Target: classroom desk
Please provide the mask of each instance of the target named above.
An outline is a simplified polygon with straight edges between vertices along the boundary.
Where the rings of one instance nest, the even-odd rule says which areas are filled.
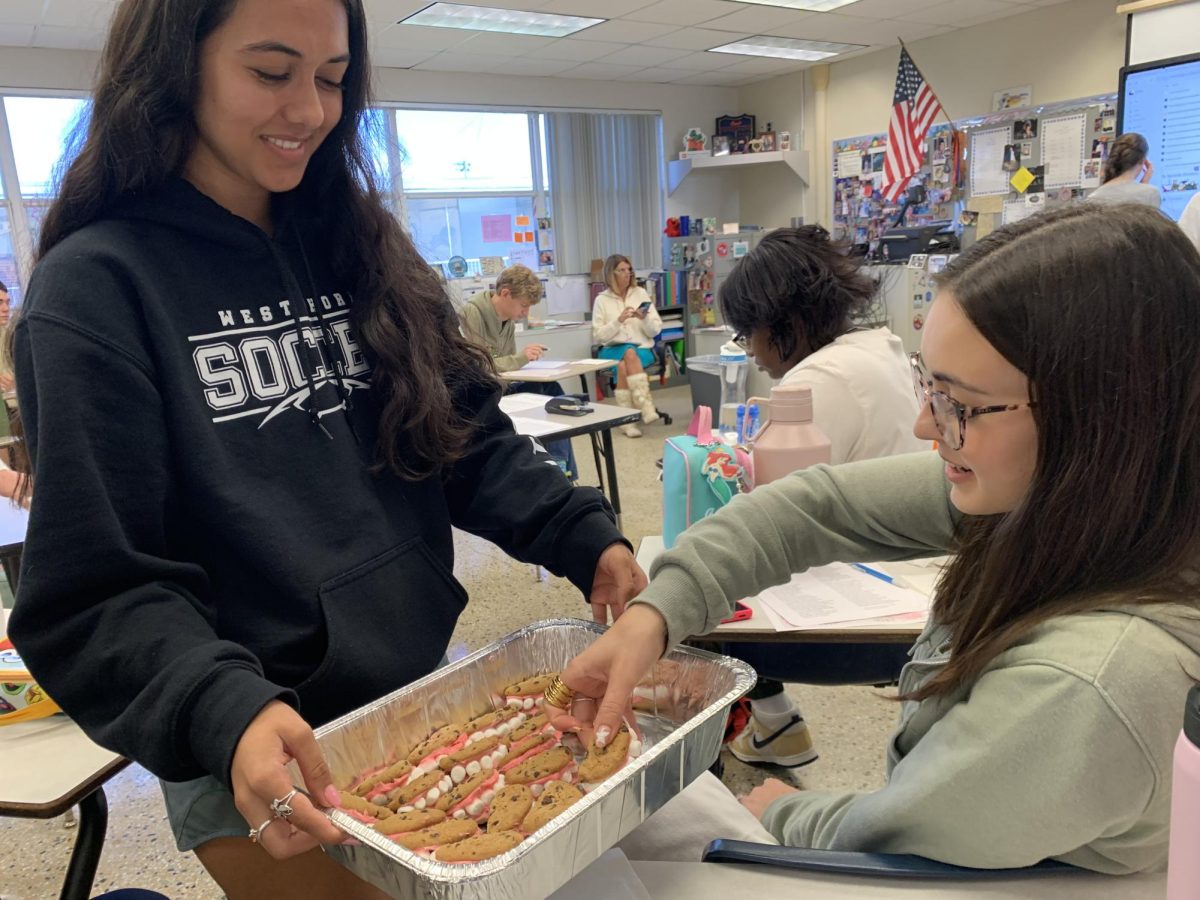
[[[521,409],[517,415],[522,419],[531,419],[553,423],[555,427],[553,431],[539,433],[536,438],[543,440],[567,439],[575,436],[588,435],[591,439],[601,491],[606,493],[617,517],[617,525],[621,527],[621,511],[612,435],[612,428],[641,420],[639,411],[607,403],[591,402],[592,412],[583,416],[552,415],[543,408]],[[516,428],[522,434],[519,421]],[[604,468],[599,464],[603,456]]]
[[[85,900],[89,897],[103,846],[107,824],[107,804],[102,785],[129,764],[128,760],[93,743],[77,725],[61,714],[43,720],[0,726],[0,816],[47,819],[61,815],[78,804],[79,810],[78,832],[60,895],[60,900]]]
[[[743,600],[755,612],[749,620],[723,624],[708,634],[693,636],[694,640],[755,643],[784,643],[795,644],[810,643],[831,644],[840,643],[869,644],[874,643],[911,645],[920,634],[924,622],[908,622],[893,624],[857,625],[850,623],[803,631],[777,631],[772,628],[757,599],[753,597]],[[665,550],[662,535],[645,536],[638,545],[637,561],[648,574],[651,563]],[[908,575],[915,581],[919,574],[927,576],[929,569],[909,563],[872,563],[873,567],[883,570],[894,577]]]
[[[656,900],[721,900],[728,897],[815,898],[831,900],[995,900],[1162,900],[1166,891],[1166,872],[1121,876],[1113,876],[1082,872],[1035,874],[978,881],[964,881],[836,875],[789,871],[750,865],[630,861],[630,865],[650,896]]]
[[[15,595],[17,586],[24,541],[28,524],[29,513],[27,509],[14,506],[11,501],[5,498],[0,498],[0,564],[8,581],[9,586]]]
[[[617,365],[617,361],[613,360],[594,361],[588,360],[578,360],[569,362],[566,373],[554,374],[549,374],[521,369],[500,373],[500,378],[505,381],[512,382],[551,383],[563,379],[577,376],[581,379],[582,391],[585,397],[590,397],[587,376],[601,370],[613,368]]]

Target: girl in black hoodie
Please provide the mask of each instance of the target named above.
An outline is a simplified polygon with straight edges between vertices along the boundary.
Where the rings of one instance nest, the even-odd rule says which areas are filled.
[[[430,672],[439,663],[467,596],[452,574],[452,525],[493,540],[518,559],[541,563],[579,586],[602,621],[645,583],[605,501],[594,489],[572,489],[540,444],[512,432],[487,358],[462,337],[442,284],[380,201],[363,130],[368,91],[367,33],[360,0],[124,0],[111,26],[86,133],[41,231],[38,262],[14,337],[18,390],[37,483],[11,634],[38,680],[92,738],[160,775],[180,849],[193,849],[230,897],[374,895],[314,848],[341,836],[303,794],[287,822],[274,818],[271,803],[292,789],[284,764],[294,757],[315,800],[326,803],[332,783],[310,729]],[[264,853],[245,838],[250,825],[260,832]]]

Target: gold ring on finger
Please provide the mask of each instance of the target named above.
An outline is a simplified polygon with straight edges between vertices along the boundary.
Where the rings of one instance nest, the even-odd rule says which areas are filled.
[[[575,692],[566,686],[560,676],[556,676],[544,691],[545,702],[554,707],[565,710],[569,708]]]

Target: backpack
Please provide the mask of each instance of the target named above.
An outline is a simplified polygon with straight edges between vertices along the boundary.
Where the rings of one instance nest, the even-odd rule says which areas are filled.
[[[712,434],[712,410],[705,405],[696,409],[688,431],[683,435],[667,439],[664,444],[663,471],[663,540],[667,548],[672,547],[681,532],[695,522],[711,514],[727,503],[740,491],[750,489],[752,473],[749,456],[745,451],[729,447]]]

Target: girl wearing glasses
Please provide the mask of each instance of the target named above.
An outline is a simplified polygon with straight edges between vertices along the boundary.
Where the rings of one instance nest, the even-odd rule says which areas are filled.
[[[595,723],[597,736],[616,727],[629,690],[667,646],[717,625],[735,599],[787,581],[792,572],[835,561],[899,560],[955,552],[939,584],[931,617],[899,679],[899,724],[887,747],[887,786],[874,792],[798,791],[771,780],[741,800],[781,842],[826,849],[910,853],[979,868],[1023,867],[1049,857],[1099,872],[1123,874],[1160,866],[1166,861],[1172,758],[1184,697],[1200,667],[1200,618],[1196,591],[1200,518],[1200,255],[1175,225],[1146,206],[1079,204],[1041,214],[988,235],[943,271],[914,372],[921,406],[913,431],[939,443],[938,451],[810,469],[741,497],[685,534],[654,566],[652,583],[609,633],[571,663],[563,679],[581,695],[603,698]],[[730,813],[710,807],[715,837]]]

